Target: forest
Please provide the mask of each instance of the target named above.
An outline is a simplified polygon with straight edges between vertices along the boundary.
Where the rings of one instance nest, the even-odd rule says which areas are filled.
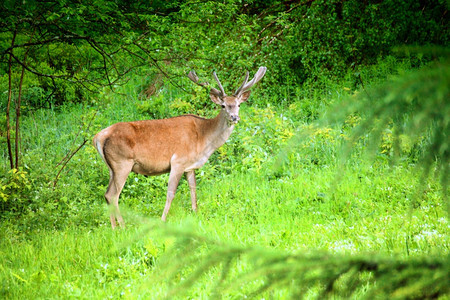
[[[450,295],[449,152],[450,92],[449,1],[441,0],[176,0],[172,1],[76,0],[3,0],[0,5],[0,298],[5,299],[244,299],[448,299]],[[215,73],[226,91],[236,91],[248,71],[251,80],[261,66],[268,68],[263,78],[251,88],[251,97],[240,106],[239,119],[227,141],[196,171],[198,212],[191,209],[190,182],[182,177],[166,221],[161,221],[170,175],[146,176],[130,173],[118,201],[126,225],[111,229],[110,208],[104,196],[109,184],[109,169],[91,142],[99,131],[115,123],[168,118],[191,114],[210,119],[216,117],[223,108],[210,100],[209,89],[192,82],[187,75],[193,71],[219,93]]]

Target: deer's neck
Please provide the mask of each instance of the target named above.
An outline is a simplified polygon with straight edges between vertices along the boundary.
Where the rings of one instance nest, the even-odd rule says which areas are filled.
[[[216,149],[223,145],[228,139],[232,132],[234,128],[234,124],[230,124],[224,110],[221,110],[219,114],[214,118],[209,120],[208,128],[206,129],[207,133],[206,135],[205,144],[207,152],[211,151],[211,153]]]
[[[227,141],[233,130],[234,126],[233,124],[229,124],[226,114],[222,109],[218,116],[212,119],[206,119],[198,125],[200,127],[197,127],[199,135],[203,137],[203,141],[198,144],[197,149],[197,154],[195,158],[195,162],[184,170],[187,171],[197,169],[204,165],[213,152]]]

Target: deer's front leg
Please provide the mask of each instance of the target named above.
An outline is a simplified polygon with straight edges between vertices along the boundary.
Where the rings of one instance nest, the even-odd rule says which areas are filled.
[[[177,168],[172,167],[169,177],[167,195],[165,207],[162,216],[162,221],[166,221],[166,218],[170,208],[171,204],[176,192],[177,187],[181,178],[183,174],[183,171],[180,172]]]
[[[186,177],[189,185],[191,198],[192,206],[192,208],[196,213],[197,209],[197,202],[196,189],[196,185],[195,170],[190,171],[186,172]]]

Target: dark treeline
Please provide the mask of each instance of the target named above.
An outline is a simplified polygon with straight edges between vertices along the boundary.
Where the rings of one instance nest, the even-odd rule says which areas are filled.
[[[65,0],[37,1],[33,0],[19,1],[6,0],[1,6],[0,19],[0,84],[4,90],[10,90],[13,98],[20,94],[25,104],[37,107],[88,100],[91,93],[97,93],[100,87],[120,84],[137,72],[143,75],[162,74],[178,86],[183,84],[181,78],[191,67],[204,72],[216,69],[228,71],[233,80],[242,75],[244,69],[253,69],[260,65],[266,65],[271,74],[265,82],[267,87],[283,85],[288,88],[304,84],[321,84],[325,80],[339,80],[351,70],[356,73],[359,66],[374,63],[379,56],[390,54],[394,46],[407,45],[449,45],[447,1],[438,0],[428,1],[356,1],[331,0],[309,1],[237,1],[119,1],[93,0],[85,1]],[[3,110],[7,107],[7,94],[2,94],[0,104]]]

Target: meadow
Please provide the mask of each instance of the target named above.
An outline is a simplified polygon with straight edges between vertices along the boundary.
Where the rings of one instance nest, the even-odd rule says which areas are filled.
[[[241,119],[228,142],[216,151],[205,166],[197,172],[199,208],[198,214],[191,211],[189,189],[185,180],[181,181],[166,224],[160,221],[164,203],[168,176],[147,177],[131,174],[119,200],[127,228],[112,231],[110,227],[108,209],[103,197],[108,181],[108,170],[90,143],[93,134],[115,122],[173,116],[190,112],[210,118],[218,112],[200,89],[191,95],[165,84],[159,94],[148,98],[142,96],[143,83],[136,77],[117,93],[105,91],[89,103],[64,105],[45,109],[28,109],[24,115],[22,127],[23,169],[7,171],[6,159],[2,160],[2,206],[4,213],[0,225],[0,296],[4,299],[35,299],[70,298],[93,299],[121,298],[130,299],[156,299],[177,297],[185,299],[207,299],[215,296],[227,299],[239,299],[252,296],[252,291],[271,276],[251,273],[259,259],[273,255],[306,255],[307,261],[317,254],[342,260],[359,257],[375,260],[379,257],[394,261],[435,260],[448,266],[449,244],[448,204],[444,202],[439,176],[432,172],[423,182],[416,164],[420,147],[418,143],[405,148],[401,157],[392,163],[392,134],[385,130],[379,144],[368,155],[366,139],[360,139],[346,155],[342,154],[355,126],[361,122],[358,115],[350,115],[339,125],[314,126],[316,119],[354,93],[348,81],[319,91],[299,92],[296,96],[270,93],[256,88],[249,101],[241,107]],[[388,59],[365,71],[369,84],[376,84],[389,76],[393,69],[407,71],[407,65]],[[370,281],[370,272],[360,273],[358,287],[349,295],[353,298],[368,297],[371,288],[382,283]],[[253,297],[283,299],[293,297],[294,288],[288,285],[261,291]],[[319,298],[325,288],[312,282],[303,293],[306,298]],[[446,273],[432,273],[442,277],[441,288],[448,292],[448,268]],[[227,261],[219,261],[234,251],[241,254]],[[346,294],[335,292],[334,298],[346,298]],[[242,273],[251,278],[242,282]]]

